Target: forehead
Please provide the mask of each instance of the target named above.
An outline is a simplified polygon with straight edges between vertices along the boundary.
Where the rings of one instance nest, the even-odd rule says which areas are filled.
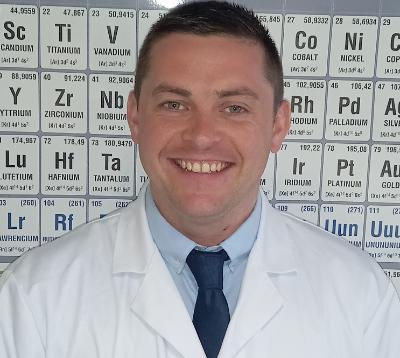
[[[262,82],[267,85],[264,49],[258,43],[247,39],[225,35],[200,35],[173,33],[162,38],[154,43],[150,52],[147,75],[144,80],[150,82],[160,80],[178,79],[182,77],[195,81],[212,83],[218,80],[235,81]]]

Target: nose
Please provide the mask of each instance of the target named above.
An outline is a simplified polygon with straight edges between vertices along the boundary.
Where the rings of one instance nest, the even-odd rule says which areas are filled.
[[[182,138],[185,142],[189,142],[195,149],[201,150],[205,150],[210,148],[221,140],[221,135],[217,116],[214,116],[210,113],[203,113],[197,112],[192,115],[188,120],[187,125],[182,134]]]

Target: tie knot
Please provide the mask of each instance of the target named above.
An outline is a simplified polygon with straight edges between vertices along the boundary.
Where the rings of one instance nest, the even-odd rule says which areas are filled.
[[[210,252],[193,249],[189,254],[186,261],[195,278],[199,288],[210,289],[223,289],[223,266],[224,262],[230,258],[224,249],[216,252]]]

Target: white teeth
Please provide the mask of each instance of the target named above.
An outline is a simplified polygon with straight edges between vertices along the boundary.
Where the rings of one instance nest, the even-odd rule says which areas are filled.
[[[201,170],[204,173],[209,173],[210,171],[210,165],[207,163],[202,163]]]
[[[197,173],[201,171],[201,167],[200,163],[196,162],[194,164],[193,162],[192,171],[196,173]]]
[[[176,164],[178,164],[182,169],[186,169],[186,171],[190,171],[196,173],[208,173],[219,172],[227,167],[227,163],[223,162],[200,162],[195,161],[193,162],[182,160],[176,160]]]

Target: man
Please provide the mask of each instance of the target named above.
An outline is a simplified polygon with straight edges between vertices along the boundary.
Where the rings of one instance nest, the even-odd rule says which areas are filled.
[[[137,200],[128,207],[77,229],[73,232],[20,258],[2,277],[0,296],[0,356],[9,358],[76,357],[195,357],[352,358],[395,358],[400,353],[400,304],[392,285],[377,265],[368,255],[313,226],[275,211],[259,190],[259,181],[269,154],[278,150],[289,126],[290,111],[288,103],[282,99],[282,70],[278,54],[272,40],[252,13],[238,6],[217,2],[185,4],[171,11],[152,28],[140,52],[134,92],[130,93],[128,116],[133,139],[139,146],[141,160],[150,179]]]

